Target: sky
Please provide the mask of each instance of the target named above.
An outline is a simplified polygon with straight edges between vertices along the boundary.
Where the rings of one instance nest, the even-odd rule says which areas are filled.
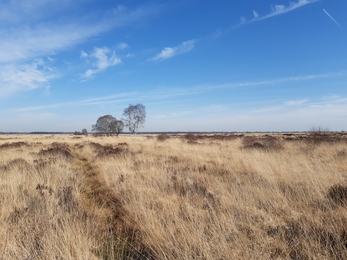
[[[89,132],[99,117],[108,114],[120,120],[126,107],[140,103],[146,107],[147,116],[145,126],[139,131],[154,132],[185,131],[307,131],[315,127],[327,128],[332,131],[347,131],[347,0],[341,0],[182,0],[101,0],[0,0],[0,132],[60,131],[64,132],[79,131],[86,128]]]

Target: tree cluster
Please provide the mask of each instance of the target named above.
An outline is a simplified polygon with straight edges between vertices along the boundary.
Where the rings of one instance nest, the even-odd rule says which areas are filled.
[[[116,134],[117,136],[122,132],[124,127],[124,123],[120,120],[118,120],[114,117],[110,115],[106,115],[99,117],[96,123],[97,124],[92,125],[92,131],[103,134],[105,134],[108,136],[113,135],[111,134]]]
[[[114,134],[118,136],[123,130],[125,126],[129,129],[129,133],[133,136],[135,136],[140,128],[144,127],[146,116],[146,110],[144,105],[140,104],[132,105],[131,104],[126,108],[124,109],[123,114],[124,118],[122,120],[118,120],[111,115],[105,115],[98,118],[96,124],[92,125],[92,131],[101,134],[105,134],[108,136]]]
[[[87,136],[88,134],[88,133],[87,129],[82,129],[82,131],[80,132],[76,131],[75,130],[74,135],[83,135]]]

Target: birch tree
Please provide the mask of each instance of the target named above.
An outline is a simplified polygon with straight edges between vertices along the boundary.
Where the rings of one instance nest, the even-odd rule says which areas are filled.
[[[142,104],[138,104],[134,105],[130,104],[127,108],[124,109],[123,115],[125,118],[123,119],[124,123],[125,126],[129,129],[129,133],[134,137],[137,133],[139,129],[139,128],[144,127],[146,116],[146,110],[144,105]]]

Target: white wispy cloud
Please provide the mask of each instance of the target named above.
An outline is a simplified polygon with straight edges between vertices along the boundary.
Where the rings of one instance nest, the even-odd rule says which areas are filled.
[[[331,20],[341,28],[342,28],[340,24],[328,13],[324,8],[323,10]]]
[[[126,43],[122,42],[118,44],[117,47],[118,49],[122,50],[127,48],[130,46]]]
[[[29,59],[33,59],[71,48],[93,37],[117,27],[122,27],[143,19],[152,15],[159,11],[160,7],[156,6],[145,5],[132,9],[123,7],[119,8],[115,11],[96,12],[86,13],[81,16],[72,16],[71,11],[77,6],[83,5],[86,1],[76,0],[77,1],[67,0],[58,1],[50,0],[32,0],[29,5],[27,0],[19,0],[17,1],[6,1],[6,3],[0,3],[0,34],[4,36],[0,38],[0,63],[16,62],[18,61],[22,62]],[[125,47],[124,44],[119,47]]]
[[[13,94],[17,92],[24,91],[32,90],[44,86],[49,88],[49,81],[59,76],[55,71],[55,69],[51,67],[45,62],[41,58],[34,61],[35,62],[19,65],[13,64],[7,65],[0,67],[0,96],[8,96]]]
[[[84,58],[88,57],[96,59],[96,61],[93,66],[96,67],[92,69],[88,69],[82,76],[83,81],[84,80],[88,80],[93,78],[95,74],[105,70],[109,67],[114,66],[120,63],[121,63],[121,59],[117,57],[115,51],[112,52],[106,47],[99,48],[95,47],[93,51],[90,55],[84,52],[81,53],[81,57]]]
[[[46,55],[50,55],[55,51],[60,51],[82,42],[89,38],[98,34],[106,30],[108,25],[102,23],[93,25],[73,23],[69,23],[67,24],[48,24],[22,28],[23,27],[8,29],[0,29],[3,34],[9,36],[0,38],[0,63],[16,62],[34,58]]]
[[[268,121],[268,124],[262,124],[267,125],[268,129],[258,129],[261,130],[277,129],[283,131],[283,129],[290,130],[309,130],[309,128],[315,125],[326,125],[336,130],[342,130],[336,127],[338,125],[342,126],[347,114],[347,98],[341,98],[332,99],[328,101],[324,97],[300,104],[286,105],[292,101],[285,102],[284,105],[278,104],[271,107],[264,107],[254,111],[251,111],[250,115],[260,122]]]
[[[144,19],[154,14],[161,9],[157,6],[145,5],[135,8],[118,7],[114,10],[102,11],[95,10],[81,15],[71,15],[75,7],[82,7],[87,1],[79,0],[31,0],[30,4],[25,0],[0,1],[0,35],[4,36],[0,38],[0,96],[13,95],[17,92],[30,90],[45,86],[49,91],[50,81],[59,75],[57,68],[53,70],[48,64],[43,64],[42,59],[52,63],[60,52],[74,47],[113,28],[126,26],[130,24]],[[82,51],[80,57],[96,61],[93,67],[84,73],[84,79],[90,79],[97,73],[120,62],[114,53],[102,48],[90,53]],[[126,48],[127,44],[123,43],[118,48]],[[64,62],[71,64],[68,60]]]
[[[154,14],[160,10],[160,6],[150,5],[144,5],[134,8],[128,8],[120,6],[113,10],[102,11],[97,10],[81,15],[73,15],[72,11],[78,7],[82,8],[86,1],[80,0],[31,0],[29,5],[28,0],[0,1],[0,35],[4,36],[0,38],[0,96],[12,95],[19,91],[29,90],[44,86],[49,86],[49,81],[58,76],[57,68],[53,74],[48,65],[43,66],[38,60],[43,59],[53,62],[58,52],[73,48],[91,38],[117,27],[122,27],[144,19]],[[113,53],[101,48],[89,53],[82,51],[80,57],[96,60],[94,67],[85,72],[84,79],[90,79],[97,73],[104,70],[108,67],[119,63],[120,59]],[[128,47],[126,43],[122,43],[117,47],[123,49]]]
[[[271,12],[263,16],[260,16],[254,9],[253,12],[253,19],[248,20],[241,16],[241,21],[239,25],[246,24],[258,21],[263,20],[289,12],[306,5],[309,4],[319,1],[320,0],[297,0],[299,1],[295,3],[291,2],[288,6],[282,5],[272,5],[271,8]]]
[[[91,98],[87,99],[68,102],[54,103],[49,105],[35,106],[24,107],[13,109],[11,110],[14,112],[24,112],[31,111],[46,110],[60,108],[79,107],[86,106],[90,106],[101,105],[118,103],[123,102],[128,102],[133,101],[137,98],[136,97],[134,92],[130,92],[128,93],[124,93],[106,96]]]
[[[247,19],[243,16],[240,17],[240,21],[239,25],[241,25],[247,23]]]
[[[288,106],[294,106],[301,105],[307,102],[309,100],[307,99],[302,99],[300,100],[293,100],[285,102],[285,104],[283,105]]]
[[[179,45],[175,47],[166,47],[158,54],[154,57],[149,59],[151,61],[161,61],[190,51],[194,48],[195,42],[195,40],[188,40]]]
[[[0,4],[0,21],[3,23],[19,24],[18,23],[24,24],[31,21],[39,21],[45,18],[50,17],[56,12],[64,13],[64,11],[71,9],[76,4],[81,2],[81,0],[75,0],[77,1],[69,0],[63,0],[59,1],[51,0],[31,0],[29,5],[27,0],[18,0],[14,1],[3,1]]]
[[[206,107],[204,107],[201,109],[209,112],[213,111],[218,112],[225,111],[229,110],[229,106],[224,104],[219,104],[215,105],[211,105]]]
[[[252,121],[262,122],[260,128],[256,131],[305,131],[309,130],[312,126],[317,125],[329,126],[329,129],[334,130],[344,130],[340,128],[344,121],[347,115],[347,98],[342,97],[325,100],[325,97],[309,100],[305,99],[301,100],[294,100],[281,103],[274,101],[271,106],[259,107],[258,109],[250,111],[242,111],[248,117],[248,121],[251,126]]]
[[[123,102],[137,102],[140,100],[146,100],[146,104],[151,104],[149,103],[150,99],[155,104],[161,103],[165,103],[178,102],[175,100],[181,96],[194,95],[199,93],[193,90],[182,89],[178,88],[179,89],[155,89],[150,91],[140,92],[127,92],[121,93],[105,96],[94,97],[81,100],[77,100],[68,102],[56,103],[48,105],[42,105],[23,107],[19,107],[11,110],[11,112],[20,112],[31,111],[46,110],[58,108],[76,107],[87,106],[103,105],[112,104]]]
[[[302,81],[320,79],[324,78],[337,77],[343,76],[347,75],[347,71],[341,71],[339,72],[335,72],[319,74],[312,74],[301,76],[296,76],[279,78],[263,80],[255,81],[236,82],[230,83],[217,85],[213,85],[207,86],[204,88],[209,89],[228,88],[239,87],[249,87],[256,86],[269,85],[282,83],[286,82],[297,81]]]
[[[308,103],[308,99],[301,99],[299,100],[290,100],[285,102],[281,104],[277,104],[269,107],[265,107],[252,111],[252,113],[267,113],[272,112],[285,110],[292,109],[296,109],[301,108],[304,106],[309,106]]]
[[[259,17],[258,13],[254,10],[253,11],[254,18],[258,18]]]
[[[81,58],[85,58],[89,56],[88,55],[85,51],[82,50],[80,56]]]

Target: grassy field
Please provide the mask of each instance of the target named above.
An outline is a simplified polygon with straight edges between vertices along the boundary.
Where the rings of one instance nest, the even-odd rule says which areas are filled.
[[[118,137],[61,135],[0,135],[0,259],[333,259],[347,259],[347,134],[302,134],[288,134],[164,135],[140,135],[134,139],[126,135]]]

